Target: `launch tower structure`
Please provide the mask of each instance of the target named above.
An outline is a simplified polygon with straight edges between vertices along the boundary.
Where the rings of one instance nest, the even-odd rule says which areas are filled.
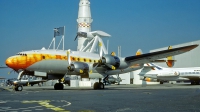
[[[97,42],[101,42],[103,47],[103,51],[106,55],[107,53],[107,51],[103,42],[101,38],[104,37],[110,37],[110,35],[102,31],[91,31],[91,25],[93,21],[92,16],[91,18],[90,1],[88,0],[80,0],[79,4],[78,19],[77,18],[78,28],[77,37],[75,39],[77,38],[78,42],[77,50],[79,51],[90,52],[97,52]]]

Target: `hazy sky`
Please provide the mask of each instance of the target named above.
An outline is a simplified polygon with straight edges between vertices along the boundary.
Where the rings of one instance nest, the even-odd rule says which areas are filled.
[[[200,0],[90,0],[91,4],[91,12],[93,20],[92,26],[92,30],[101,30],[109,33],[112,37],[109,38],[109,52],[113,51],[117,52],[117,46],[122,45],[122,56],[127,56],[134,55],[136,51],[140,48],[146,53],[150,50],[172,45],[195,41],[200,39]],[[40,49],[43,47],[48,47],[53,37],[53,28],[64,26],[66,27],[65,34],[65,49],[69,49],[76,50],[77,41],[74,41],[77,31],[77,24],[76,20],[78,15],[78,8],[79,0],[0,0],[0,55],[0,65],[4,65],[7,57],[14,55],[18,52],[29,50]],[[12,69],[0,69],[0,77],[17,77],[17,74],[6,75]]]

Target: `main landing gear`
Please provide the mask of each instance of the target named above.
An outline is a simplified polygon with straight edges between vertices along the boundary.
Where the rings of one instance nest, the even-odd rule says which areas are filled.
[[[57,83],[54,85],[54,89],[57,90],[63,90],[64,88],[63,83],[62,85],[60,78],[59,81],[58,79],[59,83]]]
[[[199,81],[191,81],[191,85],[199,85]]]
[[[104,89],[104,85],[101,81],[101,79],[99,79],[99,82],[95,82],[93,86],[94,91],[95,90],[100,89]]]
[[[23,90],[23,86],[21,85],[14,85],[13,88],[15,91],[22,91]]]

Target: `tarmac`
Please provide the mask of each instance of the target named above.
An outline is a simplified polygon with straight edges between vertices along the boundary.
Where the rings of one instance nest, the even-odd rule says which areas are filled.
[[[65,86],[63,90],[54,90],[52,86],[45,86],[39,87],[36,85],[32,87],[30,86],[24,86],[23,91],[16,91],[12,90],[12,87],[0,87],[0,112],[30,112],[34,111],[49,112],[153,112],[170,112],[196,112],[200,111],[200,85],[180,84],[171,84],[165,83],[162,85],[106,85],[104,90],[95,90],[91,87],[73,87]]]

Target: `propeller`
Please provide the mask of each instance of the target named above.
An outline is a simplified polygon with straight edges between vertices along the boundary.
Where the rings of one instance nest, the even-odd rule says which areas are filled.
[[[102,44],[103,43],[99,42],[100,52],[99,53],[100,59],[99,62],[100,60],[101,62],[103,53],[102,48]],[[98,65],[99,67],[100,62],[96,63],[96,65],[92,68],[94,69],[90,70],[89,74],[90,73],[91,74],[97,67]]]
[[[70,51],[71,53],[70,48],[67,52],[68,61],[68,65],[70,65],[66,68],[68,68],[68,72],[73,71],[74,71],[75,67],[75,63],[72,64],[71,60]],[[84,70],[80,69],[79,73],[82,73],[80,74],[84,73]],[[77,63],[76,62],[76,64],[77,64]]]
[[[100,51],[99,54],[100,58],[98,62],[99,63],[94,63],[96,64],[90,72],[91,74],[93,70],[94,71],[99,65],[104,65],[108,67],[113,70],[117,69],[115,67],[115,66],[108,64],[107,64],[105,59],[103,59],[103,53],[102,44],[103,43],[99,42]]]
[[[103,55],[102,43],[101,42],[99,43],[100,49],[100,60],[99,60],[97,65],[96,66],[100,65],[98,64],[103,64],[113,70],[117,69],[115,67],[115,66],[108,64],[107,65],[105,58],[104,60],[102,55]],[[116,54],[113,52],[110,54],[113,56]]]

